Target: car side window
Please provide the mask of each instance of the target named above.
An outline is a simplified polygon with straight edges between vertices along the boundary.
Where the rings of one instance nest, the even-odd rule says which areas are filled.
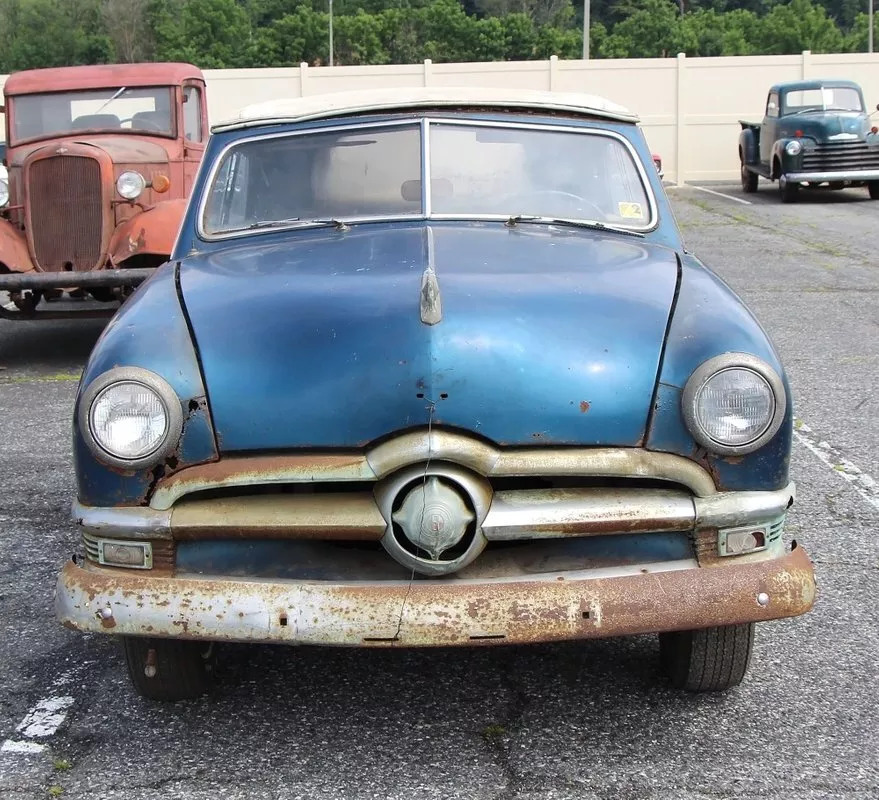
[[[195,86],[185,86],[183,93],[183,106],[184,136],[187,141],[198,142],[203,142],[203,137],[201,108],[202,106],[202,94],[200,88]]]
[[[768,98],[766,110],[766,116],[768,117],[775,118],[779,116],[779,99],[777,93],[770,93]]]

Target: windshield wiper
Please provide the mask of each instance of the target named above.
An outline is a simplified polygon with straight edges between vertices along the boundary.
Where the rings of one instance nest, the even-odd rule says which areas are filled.
[[[513,227],[522,222],[544,224],[557,224],[602,231],[606,231],[643,238],[645,234],[624,227],[592,220],[581,220],[532,215],[519,214],[510,216],[505,223],[508,227]]]
[[[127,91],[127,87],[121,87],[118,91],[101,106],[96,113],[99,114],[111,103]]]
[[[245,226],[227,229],[223,232],[228,233],[262,229],[290,227],[314,227],[333,226],[338,230],[348,230],[350,225],[343,220],[336,218],[327,218],[303,219],[299,217],[292,217],[283,219],[257,221]]]

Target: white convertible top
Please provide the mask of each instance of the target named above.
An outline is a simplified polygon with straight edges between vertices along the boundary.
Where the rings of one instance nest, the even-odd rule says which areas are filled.
[[[600,97],[587,94],[484,87],[412,87],[334,92],[298,98],[282,99],[244,106],[233,118],[212,126],[214,132],[224,131],[276,123],[295,122],[381,111],[400,111],[439,108],[488,108],[562,112],[595,116],[628,123],[637,123],[639,117],[624,107]]]

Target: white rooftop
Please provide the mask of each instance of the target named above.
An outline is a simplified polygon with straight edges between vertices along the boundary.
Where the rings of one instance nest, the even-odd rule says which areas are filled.
[[[603,98],[589,94],[483,87],[412,87],[336,92],[326,93],[298,98],[281,99],[245,106],[233,118],[212,126],[214,132],[274,123],[305,121],[370,112],[449,107],[464,108],[468,107],[557,111],[603,117],[611,120],[635,123],[639,118],[626,108]]]

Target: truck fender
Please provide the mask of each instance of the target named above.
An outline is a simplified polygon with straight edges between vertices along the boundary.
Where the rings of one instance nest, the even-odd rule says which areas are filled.
[[[771,156],[770,173],[772,179],[778,179],[785,170],[786,162],[788,158],[783,150],[790,140],[789,138],[784,138],[776,141],[773,145]],[[781,165],[781,171],[776,169],[776,163]]]
[[[758,141],[754,130],[749,127],[742,130],[739,136],[739,149],[743,163],[747,165],[756,165],[759,160]]]
[[[31,259],[25,239],[24,234],[18,230],[6,219],[0,219],[0,272],[28,272],[36,270]]]
[[[139,256],[163,257],[164,261],[169,257],[186,209],[187,201],[185,197],[161,202],[119,224],[112,234],[109,247],[109,256],[113,266],[122,266],[126,260]]]

